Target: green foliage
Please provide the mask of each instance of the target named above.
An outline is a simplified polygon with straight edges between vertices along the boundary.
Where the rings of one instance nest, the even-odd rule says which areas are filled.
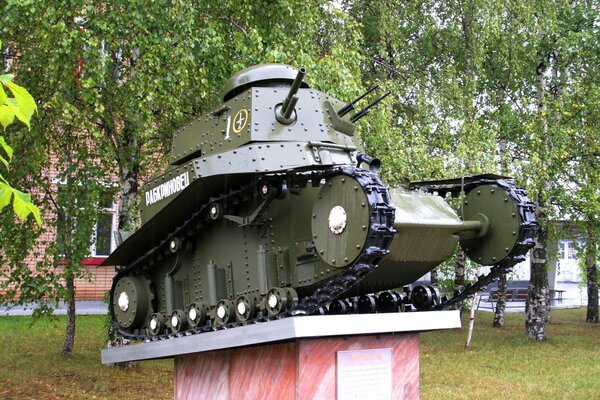
[[[33,114],[37,109],[34,99],[27,90],[13,82],[14,75],[10,74],[0,75],[0,123],[5,131],[8,126],[12,124],[16,118],[30,128],[30,121]],[[30,214],[33,215],[38,225],[41,225],[41,218],[39,209],[31,200],[31,196],[12,187],[2,174],[0,174],[0,210],[10,204],[12,199],[14,213],[18,217],[20,221],[24,221]],[[8,171],[9,164],[12,159],[14,150],[6,142],[5,137],[0,135],[0,161]],[[12,95],[12,97],[7,94],[5,88],[9,90]],[[0,49],[3,43],[0,40]]]
[[[386,113],[361,123],[364,141],[369,151],[383,160],[383,174],[389,183],[398,183],[405,177],[415,180],[496,172],[515,177],[517,184],[527,187],[530,196],[538,205],[538,216],[544,229],[549,230],[548,221],[565,218],[581,219],[599,226],[600,208],[598,174],[599,155],[597,126],[599,111],[598,12],[591,1],[568,2],[563,0],[500,2],[493,3],[475,0],[460,2],[421,1],[417,2],[395,1],[375,4],[369,1],[351,0],[343,2],[344,8],[360,23],[365,47],[365,57],[362,67],[364,83],[378,82],[391,89],[397,98],[386,105]]]
[[[12,82],[14,75],[10,74],[0,75],[0,106],[0,123],[5,130],[9,125],[13,123],[15,117],[30,128],[30,120],[37,107],[34,100],[26,89]],[[12,97],[8,96],[4,87],[10,90]]]

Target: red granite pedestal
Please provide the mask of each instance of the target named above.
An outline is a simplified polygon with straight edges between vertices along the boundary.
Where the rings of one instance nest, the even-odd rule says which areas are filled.
[[[419,347],[418,332],[310,338],[302,338],[291,341],[227,349],[175,356],[175,384],[174,395],[176,399],[221,399],[225,400],[252,399],[278,399],[295,400],[336,399],[338,391],[340,352],[349,352],[355,362],[368,361],[368,357],[378,357],[380,353],[388,356],[387,362],[391,369],[391,387],[381,388],[381,396],[393,399],[419,399]],[[354,384],[366,376],[359,376],[354,383],[345,374],[343,384]],[[389,382],[390,371],[388,367],[381,372],[388,377],[384,382]],[[366,368],[365,373],[372,374],[377,372]],[[372,398],[379,398],[377,393],[372,392]],[[353,372],[362,374],[360,368]]]

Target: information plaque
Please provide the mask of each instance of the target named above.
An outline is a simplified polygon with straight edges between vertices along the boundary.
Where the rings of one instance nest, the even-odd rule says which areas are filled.
[[[359,399],[366,400],[392,400],[392,348],[385,348],[383,349],[376,349],[345,351],[337,351],[337,400]]]

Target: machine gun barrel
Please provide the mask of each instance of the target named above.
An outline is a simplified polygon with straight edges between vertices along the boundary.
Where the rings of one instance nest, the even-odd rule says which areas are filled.
[[[354,105],[359,101],[378,88],[379,88],[379,85],[377,84],[368,89],[367,91],[358,97],[347,104],[338,111],[338,115],[340,118],[342,117],[351,111],[355,109]]]
[[[351,117],[351,122],[354,123],[363,117],[367,115],[370,109],[375,106],[380,102],[386,97],[392,93],[388,91],[388,92],[381,96],[361,110],[356,114]]]

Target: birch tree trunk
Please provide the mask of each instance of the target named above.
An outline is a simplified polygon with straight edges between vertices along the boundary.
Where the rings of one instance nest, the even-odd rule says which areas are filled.
[[[548,221],[546,214],[544,197],[549,184],[548,177],[540,170],[540,180],[537,185],[536,208],[536,215],[539,225],[530,262],[530,279],[525,314],[525,325],[528,338],[537,341],[543,341],[547,339],[545,328],[549,318],[549,295],[547,269],[547,253],[546,246],[548,237]],[[544,144],[548,139],[548,126],[546,96],[547,53],[542,53],[537,60],[535,74],[535,93],[540,123],[539,141]],[[539,157],[542,169],[547,167],[548,159],[547,146],[541,145]],[[540,42],[544,42],[546,38],[545,32],[541,31],[538,33]]]
[[[495,307],[494,314],[493,327],[503,327],[506,307],[507,283],[507,273],[503,272],[499,277],[496,308]],[[498,148],[500,159],[501,172],[504,174],[508,174],[509,169],[507,163],[507,155],[508,151],[507,146],[507,140],[503,138],[498,141]]]
[[[439,282],[438,269],[436,268],[430,272],[430,275],[431,285],[433,285],[437,286]]]
[[[470,312],[470,314],[469,326],[466,344],[465,343],[465,348],[469,348],[471,346],[471,342],[474,328],[475,317],[475,313],[476,305],[479,303],[480,295],[478,292],[474,294],[473,301]]]
[[[124,156],[119,160],[120,168],[120,185],[121,183],[120,193],[121,205],[119,210],[118,223],[118,230],[133,231],[136,229],[136,202],[139,190],[139,183],[138,183],[140,171],[141,153],[140,144],[135,131],[126,123],[122,134],[122,138],[119,144],[120,150],[120,154]]]
[[[493,323],[493,327],[504,327],[504,317],[506,305],[507,281],[507,273],[502,273],[499,278],[497,296],[498,296]]]
[[[547,270],[547,254],[545,246],[547,235],[545,225],[541,222],[532,252],[530,267],[531,271],[526,306],[525,326],[529,340],[543,341],[547,339],[545,328],[549,318],[549,296]]]
[[[455,293],[458,294],[464,290],[465,286],[465,265],[466,257],[463,249],[459,245],[459,250],[458,250],[455,268],[455,274],[454,285]],[[462,310],[462,302],[456,304],[455,309]]]
[[[585,258],[587,282],[587,292],[588,298],[586,318],[586,322],[591,323],[599,323],[599,301],[598,282],[597,259],[596,236],[593,231],[593,228],[590,223],[587,227],[586,238],[586,258]]]
[[[65,338],[62,353],[63,356],[71,356],[74,346],[76,327],[76,312],[75,293],[74,276],[69,273],[65,279],[65,285],[67,293],[67,322]]]

